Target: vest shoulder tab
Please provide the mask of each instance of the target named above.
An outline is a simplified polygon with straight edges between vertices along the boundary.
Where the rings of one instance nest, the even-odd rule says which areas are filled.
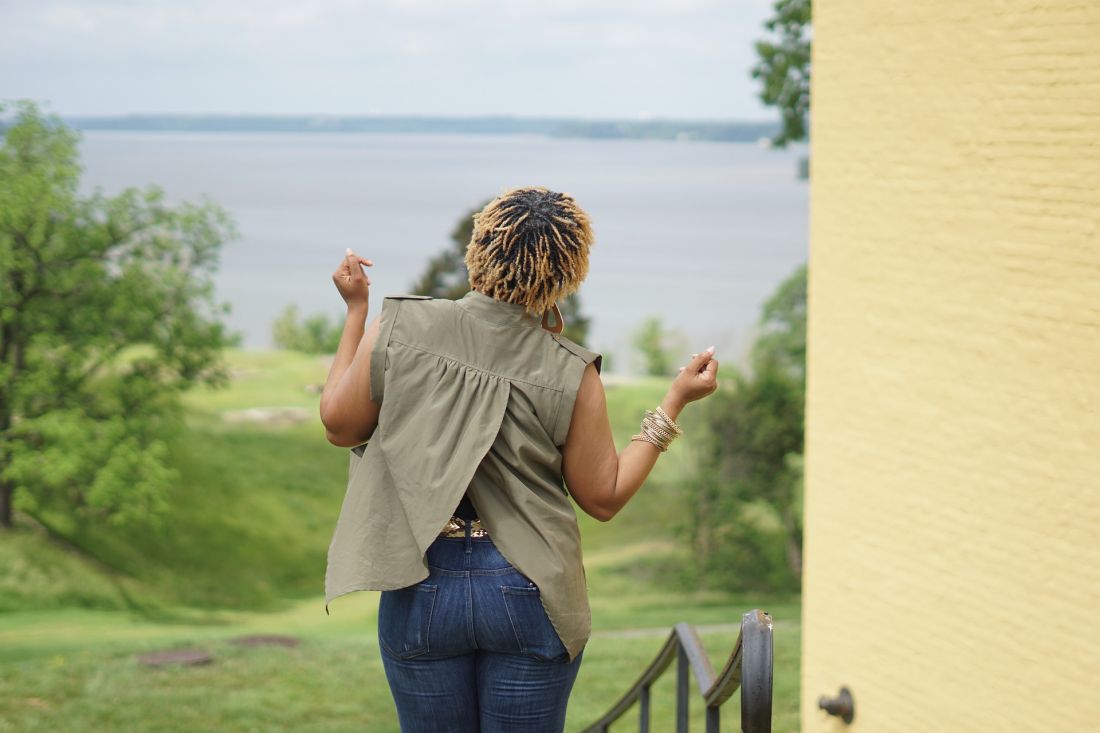
[[[581,358],[586,364],[594,362],[598,371],[600,371],[602,366],[602,355],[597,352],[592,351],[580,345],[568,338],[560,334],[552,334],[551,335],[557,343],[575,355]]]

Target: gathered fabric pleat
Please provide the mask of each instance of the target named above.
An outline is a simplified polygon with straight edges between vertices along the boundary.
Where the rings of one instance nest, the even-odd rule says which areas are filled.
[[[387,428],[368,443],[360,458],[352,451],[348,485],[329,551],[325,585],[326,605],[335,597],[357,590],[402,588],[429,576],[424,554],[448,520],[500,430],[509,399],[509,380],[400,343],[391,343],[389,369],[401,370],[411,359],[418,359],[417,370],[401,388],[387,393],[378,418]],[[429,424],[422,417],[434,416]]]

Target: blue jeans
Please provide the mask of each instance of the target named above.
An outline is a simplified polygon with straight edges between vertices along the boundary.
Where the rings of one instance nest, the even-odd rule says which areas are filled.
[[[426,580],[403,589],[382,592],[378,615],[378,637],[384,669],[395,701],[402,733],[562,733],[568,699],[579,668],[582,654],[571,662],[542,605],[539,588],[507,562],[488,537],[436,539],[426,552],[430,573]]]

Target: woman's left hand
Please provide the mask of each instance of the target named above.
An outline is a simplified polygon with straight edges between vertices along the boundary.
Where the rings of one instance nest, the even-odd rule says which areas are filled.
[[[372,266],[373,262],[357,255],[350,248],[346,249],[346,255],[332,276],[335,285],[348,307],[364,307],[368,306],[370,281],[360,265]]]

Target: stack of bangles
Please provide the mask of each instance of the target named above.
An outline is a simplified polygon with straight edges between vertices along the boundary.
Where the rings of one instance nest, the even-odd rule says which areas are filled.
[[[656,446],[661,452],[665,452],[674,439],[683,434],[683,430],[659,405],[655,411],[646,409],[645,416],[641,423],[641,432],[631,437],[631,441],[640,440],[649,442]]]

